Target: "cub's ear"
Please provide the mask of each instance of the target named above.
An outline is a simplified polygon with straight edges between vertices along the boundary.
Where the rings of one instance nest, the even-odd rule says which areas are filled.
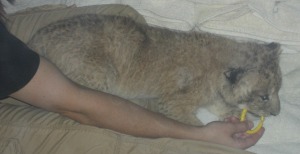
[[[278,50],[280,48],[280,44],[273,42],[271,43],[270,43],[266,45],[269,49],[274,50]]]
[[[236,82],[241,78],[245,71],[244,69],[240,68],[230,68],[228,71],[224,72],[224,74],[227,80],[232,84],[238,83]]]
[[[276,56],[280,55],[281,53],[281,45],[279,43],[271,42],[273,43],[266,44],[267,49],[273,52],[271,53]]]

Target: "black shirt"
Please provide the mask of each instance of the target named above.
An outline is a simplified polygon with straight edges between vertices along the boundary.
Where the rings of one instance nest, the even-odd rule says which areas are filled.
[[[26,85],[32,78],[36,72],[39,65],[39,55],[30,49],[22,42],[10,33],[6,28],[4,24],[0,22],[0,99],[4,98],[13,93],[17,91]]]

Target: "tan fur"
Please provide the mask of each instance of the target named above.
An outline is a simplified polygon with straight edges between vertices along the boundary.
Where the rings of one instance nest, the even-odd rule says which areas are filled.
[[[164,114],[169,117],[190,124],[199,125],[200,123],[195,114],[199,107],[206,107],[220,117],[240,113],[240,105],[247,106],[254,115],[277,115],[280,110],[280,105],[278,94],[281,83],[281,75],[279,67],[279,60],[280,48],[278,44],[274,43],[263,45],[255,43],[241,43],[215,35],[206,33],[186,32],[173,31],[166,29],[137,24],[133,20],[122,17],[110,16],[82,15],[49,25],[38,32],[29,43],[30,47],[49,59],[59,67],[63,73],[76,82],[85,86],[110,93],[133,101],[139,104],[150,102],[146,107]]]

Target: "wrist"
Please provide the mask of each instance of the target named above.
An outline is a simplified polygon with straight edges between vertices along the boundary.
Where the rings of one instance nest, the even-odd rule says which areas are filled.
[[[172,129],[173,131],[173,135],[170,137],[175,138],[181,139],[196,140],[205,140],[205,136],[204,131],[205,131],[203,126],[195,126],[183,124],[179,123],[180,127],[177,127],[180,129],[175,130],[177,129]],[[174,126],[173,128],[175,128]]]

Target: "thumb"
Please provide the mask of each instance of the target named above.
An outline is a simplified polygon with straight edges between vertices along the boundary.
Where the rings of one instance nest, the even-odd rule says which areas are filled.
[[[246,131],[251,129],[251,127],[252,129],[254,125],[252,121],[247,121],[246,119],[246,121],[233,124],[235,125],[234,133],[241,133],[246,132]]]

